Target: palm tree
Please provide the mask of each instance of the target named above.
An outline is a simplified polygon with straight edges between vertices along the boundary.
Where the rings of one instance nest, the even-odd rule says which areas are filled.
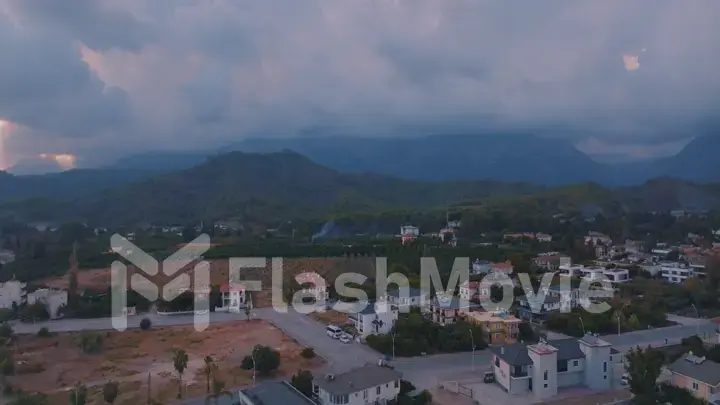
[[[75,387],[70,391],[69,396],[69,405],[85,405],[87,401],[87,390],[85,386],[77,383]]]
[[[225,382],[218,380],[214,380],[212,387],[212,393],[209,393],[206,397],[205,404],[208,405],[213,404],[217,405],[219,398],[226,395],[232,399],[233,395],[231,392],[225,389]]]
[[[214,363],[214,359],[210,356],[206,356],[204,360],[205,364],[203,371],[205,375],[206,379],[206,393],[209,394],[211,389],[210,381],[214,374],[217,369],[217,365]]]
[[[108,381],[103,388],[103,398],[107,404],[113,404],[116,399],[119,393],[119,383],[112,381]]]
[[[182,377],[184,372],[187,368],[189,358],[187,352],[181,349],[175,349],[173,357],[173,364],[175,369],[178,373],[179,377],[179,383],[178,398],[181,398],[182,394]]]

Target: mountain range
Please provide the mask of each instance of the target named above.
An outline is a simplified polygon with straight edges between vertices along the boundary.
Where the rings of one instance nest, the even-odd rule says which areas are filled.
[[[564,139],[543,138],[525,134],[510,133],[491,136],[451,134],[409,138],[366,138],[335,136],[323,136],[288,138],[251,138],[216,150],[197,152],[150,152],[125,157],[105,167],[85,170],[83,174],[68,174],[69,180],[53,172],[45,181],[38,177],[22,176],[33,183],[49,181],[61,185],[83,177],[101,178],[106,175],[110,186],[140,178],[188,168],[199,164],[214,156],[233,151],[264,153],[288,150],[302,154],[317,163],[345,173],[374,173],[418,181],[442,181],[488,179],[499,181],[522,182],[553,186],[590,182],[611,186],[625,186],[643,183],[656,177],[670,177],[694,181],[720,181],[720,159],[715,158],[720,149],[720,136],[695,137],[679,154],[670,157],[634,163],[607,164],[598,162],[576,149],[572,143]],[[32,187],[29,193],[21,189],[1,194],[4,198],[42,194],[44,188]],[[32,173],[29,168],[21,166],[19,170],[9,172]],[[95,181],[90,181],[88,188],[92,192],[96,191]],[[42,168],[47,170],[47,161]]]
[[[319,164],[300,154],[287,150],[282,152],[260,153],[231,152],[211,157],[190,168],[172,171],[129,169],[77,170],[45,176],[15,176],[0,172],[0,193],[14,192],[16,197],[35,197],[30,200],[7,201],[0,205],[0,217],[29,221],[78,219],[105,226],[145,223],[185,224],[205,220],[238,219],[245,222],[270,224],[293,219],[319,219],[356,213],[374,214],[391,211],[439,209],[484,209],[491,217],[495,211],[511,209],[518,213],[545,216],[561,212],[615,213],[625,211],[662,211],[685,208],[706,210],[720,207],[720,183],[703,184],[668,178],[656,179],[637,186],[608,188],[594,182],[554,187],[529,183],[490,180],[418,181],[371,173],[345,173]]]
[[[228,146],[218,151],[198,153],[147,153],[122,159],[108,168],[154,171],[168,171],[193,166],[216,154],[237,151],[264,153],[288,150],[302,154],[317,163],[345,173],[377,173],[406,179],[424,181],[442,181],[488,179],[499,181],[524,182],[552,186],[591,182],[612,186],[626,186],[643,183],[656,177],[670,177],[694,181],[720,181],[720,160],[714,156],[720,151],[720,136],[708,136],[695,138],[676,156],[635,163],[609,164],[599,163],[580,151],[568,140],[512,133],[493,136],[463,135],[438,135],[410,138],[365,138],[337,136],[333,137],[323,136],[291,138],[251,138]]]

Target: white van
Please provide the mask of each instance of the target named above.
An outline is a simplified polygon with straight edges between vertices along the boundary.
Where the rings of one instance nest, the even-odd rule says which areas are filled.
[[[331,325],[327,326],[326,331],[328,335],[329,336],[335,339],[339,339],[342,334],[343,334],[343,330],[339,327],[335,325]]]

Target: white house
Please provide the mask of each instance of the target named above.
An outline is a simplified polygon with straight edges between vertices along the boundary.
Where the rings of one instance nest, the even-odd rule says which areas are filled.
[[[660,263],[661,269],[661,274],[663,278],[666,282],[671,283],[677,284],[682,283],[689,278],[694,276],[694,269],[688,265],[684,263],[676,262],[664,262]]]
[[[585,244],[594,243],[592,244],[598,245],[596,244],[611,245],[613,240],[608,236],[604,234],[598,232],[591,231],[585,238]]]
[[[490,347],[493,357],[491,366],[497,383],[507,392],[512,395],[522,395],[533,394],[537,399],[544,400],[557,396],[559,388],[580,386],[596,391],[606,391],[613,388],[614,357],[619,356],[618,352],[612,349],[611,344],[594,335],[586,335],[581,339],[541,340],[539,344],[529,345],[519,343],[503,346]]]
[[[218,405],[266,405],[272,404],[293,405],[318,405],[303,394],[286,381],[268,381],[241,390],[231,396],[221,396],[216,403]],[[205,403],[205,399],[197,404]],[[226,398],[228,402],[223,402]]]
[[[538,241],[540,242],[547,243],[552,242],[552,235],[547,234],[543,233],[537,233],[535,236]]]
[[[0,283],[0,308],[12,308],[13,304],[20,305],[26,301],[26,283],[20,282],[16,280],[11,280],[4,283]]]
[[[459,295],[462,300],[469,301],[474,299],[479,300],[490,296],[490,288],[487,283],[483,283],[478,281],[467,281],[459,286]]]
[[[386,300],[392,306],[396,307],[400,310],[408,310],[414,308],[426,308],[430,305],[429,293],[418,289],[408,287],[406,290],[402,288],[388,291],[387,296],[380,298]]]
[[[380,365],[366,365],[341,374],[329,374],[322,377],[317,375],[313,380],[313,389],[320,405],[362,405],[371,404],[383,405],[391,401],[396,400],[400,392],[400,382],[402,374],[394,369]]]
[[[66,306],[68,302],[68,293],[64,290],[42,288],[27,294],[27,304],[32,305],[38,302],[42,303],[46,308],[51,319],[56,319],[61,316],[60,311],[61,308]]]
[[[416,237],[419,236],[419,228],[415,226],[411,225],[405,225],[401,227],[400,232],[400,236],[412,236]]]
[[[356,330],[359,336],[363,339],[372,334],[386,334],[390,332],[394,326],[399,316],[399,311],[397,307],[388,303],[387,300],[378,300],[378,301],[359,304],[357,311],[348,315],[348,318]]]
[[[227,283],[220,286],[221,300],[222,306],[215,309],[216,312],[239,312],[244,311],[246,306],[251,307],[252,303],[250,302],[244,285],[236,283]]]
[[[299,292],[302,297],[309,297],[313,299],[318,303],[323,303],[327,301],[329,297],[329,294],[325,280],[322,276],[315,272],[305,272],[295,276],[295,280],[301,287]]]

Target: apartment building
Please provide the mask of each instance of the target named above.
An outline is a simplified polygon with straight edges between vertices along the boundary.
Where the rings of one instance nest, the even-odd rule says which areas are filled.
[[[359,336],[364,339],[373,334],[386,334],[390,332],[398,319],[399,315],[398,307],[392,305],[386,300],[370,301],[363,304],[359,304],[356,311],[348,315],[348,318],[356,330]]]
[[[490,285],[477,281],[467,281],[460,285],[459,290],[459,296],[461,300],[472,301],[481,301],[486,298],[490,297]]]
[[[274,405],[278,404],[287,405],[318,405],[297,390],[289,383],[285,381],[271,381],[264,382],[249,388],[243,389],[231,396],[222,396],[218,398],[218,402],[213,403],[217,405]],[[202,398],[197,405],[204,405],[208,403],[206,399]]]
[[[322,276],[315,272],[305,272],[295,276],[295,281],[302,287],[298,292],[303,299],[308,298],[313,300],[318,303],[324,303],[329,299],[329,294],[325,280]]]
[[[496,313],[479,311],[465,313],[467,321],[480,326],[484,333],[484,339],[489,344],[511,344],[517,342],[519,331],[519,326],[523,321],[514,316],[505,312]]]
[[[532,259],[533,263],[535,267],[542,271],[556,271],[562,266],[567,265],[571,265],[571,258],[567,256],[561,255],[543,255]]]
[[[669,383],[680,388],[685,388],[695,396],[711,403],[720,400],[720,364],[694,355],[690,353],[680,358],[665,368],[672,374]]]
[[[534,300],[530,300],[527,296],[522,296],[517,298],[518,305],[517,312],[517,316],[532,323],[536,323],[541,324],[545,322],[551,313],[559,312],[565,304],[561,301],[561,297],[548,294],[546,294],[542,302],[539,301],[541,297],[537,295]]]
[[[612,239],[608,236],[602,233],[598,232],[591,231],[585,238],[585,245],[592,243],[595,245],[601,244],[606,245],[612,245]]]
[[[415,288],[408,288],[404,289],[402,288],[388,291],[387,296],[380,298],[387,300],[389,304],[396,307],[401,311],[406,311],[410,309],[417,308],[424,309],[428,307],[430,303],[429,293]]]
[[[558,395],[558,388],[583,386],[596,391],[604,391],[612,388],[613,374],[613,356],[619,355],[612,349],[611,344],[594,335],[586,335],[581,339],[541,340],[539,344],[527,345],[521,343],[489,348],[493,355],[491,367],[497,384],[511,395],[524,395],[531,393],[537,398],[542,400]]]
[[[402,374],[391,368],[381,365],[366,365],[341,374],[329,374],[323,377],[316,376],[313,381],[313,387],[315,395],[321,405],[362,405],[371,404],[383,405],[396,400],[400,392],[400,382]],[[280,401],[278,404],[287,405]]]
[[[664,280],[669,283],[679,284],[690,278],[694,276],[694,269],[685,263],[679,262],[660,262],[661,270],[661,274]]]
[[[432,321],[441,325],[447,325],[452,324],[462,319],[465,319],[466,314],[470,312],[479,310],[482,308],[480,304],[470,302],[466,300],[454,297],[445,300],[436,298],[431,302],[430,309],[430,318]]]

